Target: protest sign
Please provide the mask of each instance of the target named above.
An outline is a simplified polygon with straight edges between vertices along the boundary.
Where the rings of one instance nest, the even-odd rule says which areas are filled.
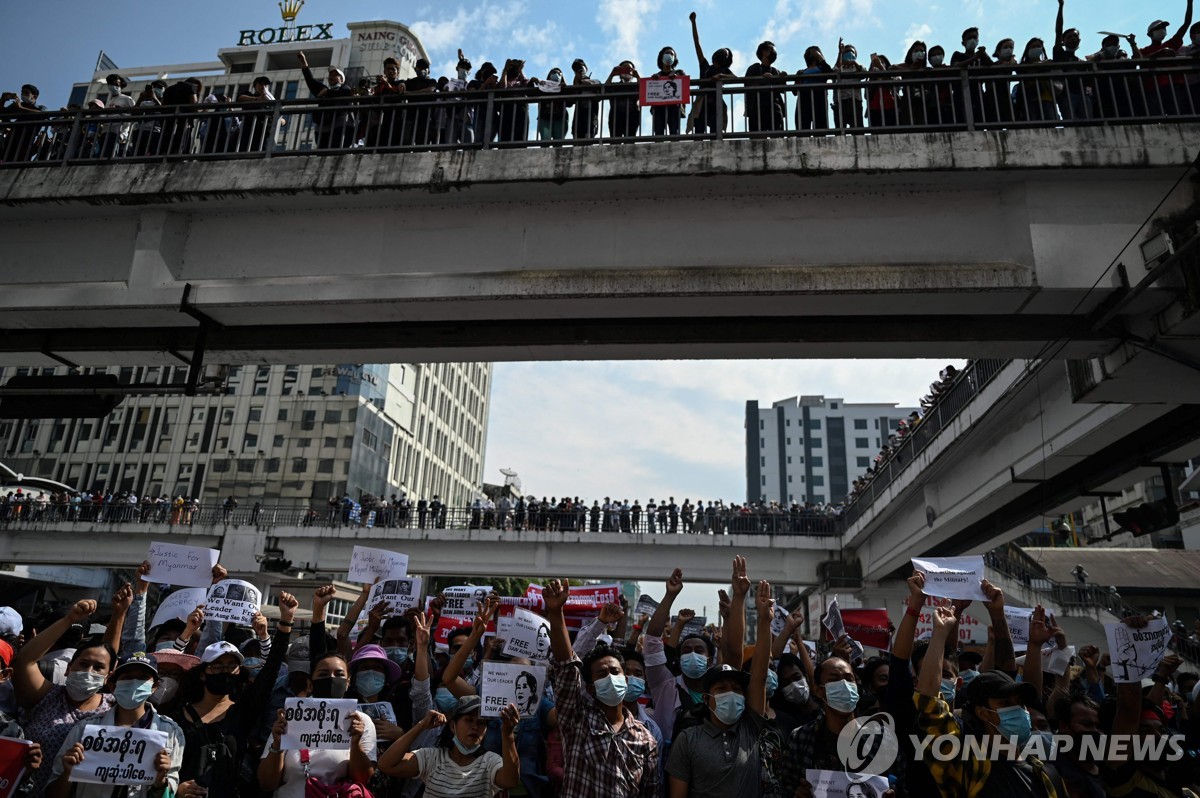
[[[789,616],[789,612],[777,603],[774,608],[774,613],[771,625],[772,636],[777,637],[784,633]]]
[[[110,785],[144,785],[153,783],[157,775],[154,762],[160,751],[167,747],[168,735],[162,731],[128,727],[93,725],[87,724],[81,741],[84,751],[84,761],[72,770],[69,781]]]
[[[707,618],[704,616],[694,616],[685,623],[681,632],[681,637],[696,634],[704,634],[707,624]],[[671,616],[671,623],[674,624],[678,621],[678,616]]]
[[[690,91],[690,78],[684,74],[671,78],[642,78],[639,82],[639,104],[644,107],[651,106],[686,105],[691,102]]]
[[[187,588],[174,591],[161,601],[153,617],[150,628],[155,628],[168,621],[177,619],[185,621],[187,617],[197,606],[206,603],[208,591],[204,588]]]
[[[560,81],[538,80],[536,86],[539,91],[546,93],[561,93],[564,84]]]
[[[618,604],[620,600],[620,586],[616,584],[572,586],[564,612],[566,614],[584,614],[597,615],[606,604]],[[543,586],[539,585],[528,585],[526,592],[526,598],[537,598],[537,603],[532,609],[541,609],[545,606],[542,597]]]
[[[192,587],[208,587],[212,582],[213,576],[212,572],[219,559],[220,550],[158,542],[151,542],[146,559],[151,567],[149,572],[144,578],[145,582]]]
[[[515,704],[522,717],[531,717],[536,714],[545,690],[546,668],[542,666],[529,666],[485,661],[483,665],[481,692],[481,716],[486,717],[500,717],[502,709],[510,703]]]
[[[1165,655],[1171,632],[1167,621],[1163,616],[1148,620],[1146,627],[1138,629],[1122,623],[1105,624],[1105,628],[1111,662],[1108,673],[1116,684],[1135,683],[1151,676]]]
[[[841,639],[843,635],[847,635],[842,613],[838,606],[837,598],[835,596],[830,602],[826,614],[822,618],[822,623],[828,631],[831,640],[835,642]],[[865,654],[862,643],[850,637],[851,655],[851,662],[857,662],[863,659]]]
[[[881,798],[890,787],[887,777],[860,774],[852,775],[842,771],[807,769],[805,778],[812,785],[814,798]]]
[[[16,795],[26,770],[26,758],[32,741],[0,737],[0,798],[11,798]]]
[[[362,583],[374,583],[376,579],[383,580],[406,577],[409,560],[408,555],[381,549],[355,545],[353,549],[347,581]]]
[[[261,593],[254,585],[241,580],[227,579],[217,583],[210,588],[205,602],[205,620],[227,622],[247,626],[251,624],[255,615],[260,611]]]
[[[544,618],[527,610],[514,607],[510,617],[499,619],[506,622],[503,629],[498,627],[497,635],[505,639],[504,654],[533,660],[548,661],[550,653],[549,622]]]
[[[435,646],[442,650],[447,649],[449,635],[453,630],[472,626],[472,620],[442,615],[439,619],[437,626],[431,633]],[[494,618],[489,624],[485,633],[485,637],[489,635],[496,635],[498,631],[496,622]]]
[[[358,710],[358,702],[351,699],[286,698],[284,708],[287,725],[286,732],[282,735],[280,747],[285,750],[311,749],[334,750],[349,750],[351,746],[350,724],[352,714]]]
[[[639,596],[635,605],[632,622],[636,622],[642,616],[652,616],[657,609],[659,602],[649,596],[643,594]]]
[[[388,604],[388,615],[399,615],[414,607],[420,607],[422,598],[420,577],[404,577],[402,578],[391,578],[381,581],[373,586],[368,599],[367,606],[374,607],[381,601]]]
[[[965,599],[987,601],[979,585],[985,574],[982,556],[965,556],[963,557],[931,558],[912,558],[911,562],[914,569],[923,573],[925,577],[923,592],[928,596],[955,599]]]
[[[468,585],[451,587],[444,590],[442,594],[444,601],[441,615],[470,620],[474,618],[480,601],[484,600],[494,589],[490,586],[472,586]]]
[[[1064,675],[1070,663],[1070,659],[1075,656],[1076,648],[1070,645],[1063,649],[1059,649],[1053,640],[1049,645],[1042,649],[1043,670],[1058,676]]]
[[[844,609],[840,611],[845,632],[853,639],[866,646],[886,651],[890,649],[891,629],[889,617],[886,609]]]
[[[377,702],[375,703],[363,703],[358,705],[358,710],[373,720],[383,720],[396,725],[397,721],[394,708],[390,702]]]
[[[1017,647],[1028,646],[1028,640],[1030,621],[1033,610],[1032,608],[1011,607],[1006,605],[1003,609],[1013,644]]]

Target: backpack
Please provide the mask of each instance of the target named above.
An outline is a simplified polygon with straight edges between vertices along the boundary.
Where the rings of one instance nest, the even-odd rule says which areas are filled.
[[[676,688],[679,700],[679,704],[675,711],[671,740],[676,740],[683,731],[693,727],[702,725],[707,716],[707,706],[703,703],[698,703],[693,700],[688,690],[676,683]]]

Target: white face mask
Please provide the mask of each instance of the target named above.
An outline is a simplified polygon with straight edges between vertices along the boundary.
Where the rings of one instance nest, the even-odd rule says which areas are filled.
[[[1149,34],[1151,40],[1156,44],[1160,43],[1165,40],[1167,30],[1164,28],[1157,28]]]
[[[1014,52],[1014,48],[1010,47],[1005,48],[997,50],[997,56],[1001,58],[1008,58],[1012,57]]]
[[[116,84],[108,84],[108,89],[109,93],[115,95],[121,92],[120,86]]]
[[[168,676],[161,676],[159,682],[159,684],[149,699],[150,703],[157,707],[161,707],[173,700],[177,693],[179,688],[179,683],[175,678]]]
[[[964,41],[964,48],[967,53],[973,52],[977,47],[978,43],[978,39],[968,39]]]
[[[930,62],[932,66],[941,66],[944,61],[944,55],[935,55],[930,57]]]
[[[466,80],[468,75],[468,70],[462,69],[457,69],[457,76],[459,80]]]
[[[72,701],[81,702],[96,694],[104,685],[105,679],[103,675],[88,671],[77,671],[68,675],[65,687],[68,696]]]

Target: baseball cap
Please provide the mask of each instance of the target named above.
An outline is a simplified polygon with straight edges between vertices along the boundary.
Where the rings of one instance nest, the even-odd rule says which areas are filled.
[[[302,639],[294,642],[289,646],[286,657],[287,668],[289,673],[311,673],[310,646],[308,640]]]
[[[151,670],[156,676],[158,673],[158,663],[156,657],[150,654],[143,652],[136,652],[120,656],[117,666],[113,672],[114,675],[119,674],[122,670],[130,667],[139,666],[147,668]]]
[[[1153,31],[1159,28],[1165,28],[1169,27],[1169,22],[1164,20],[1159,19],[1150,24],[1147,29],[1147,36]]]
[[[13,636],[20,635],[23,630],[23,620],[21,615],[14,609],[8,606],[0,607],[0,636]]]
[[[451,721],[467,714],[472,714],[481,710],[481,702],[478,695],[465,696],[460,698],[452,714]]]
[[[991,670],[982,673],[971,682],[966,689],[964,701],[966,707],[986,706],[989,699],[997,698],[1007,698],[1013,695],[1018,695],[1026,706],[1037,706],[1039,702],[1038,690],[1028,682],[1016,682],[1007,674],[1001,671]]]
[[[238,647],[227,641],[219,641],[208,646],[202,654],[200,659],[203,664],[208,664],[214,662],[220,657],[226,655],[232,655],[236,657],[240,666],[244,661],[244,657]]]
[[[740,685],[744,691],[749,685],[749,674],[743,671],[734,668],[727,664],[708,668],[702,678],[702,686],[706,692],[710,690],[713,684],[722,681],[732,681]]]

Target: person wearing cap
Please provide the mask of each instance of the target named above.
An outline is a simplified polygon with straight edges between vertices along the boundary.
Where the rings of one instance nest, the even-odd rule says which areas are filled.
[[[250,684],[244,672],[246,657],[236,645],[224,640],[213,643],[202,651],[199,665],[190,671],[181,692],[179,705],[172,710],[172,717],[179,723],[187,743],[181,769],[181,783],[177,792],[178,798],[200,798],[210,792],[215,795],[253,794],[254,784],[242,777],[240,763],[259,752],[249,745],[249,732],[265,713],[287,646],[298,601],[290,594],[281,591],[278,601],[280,617],[271,651],[258,677]],[[254,626],[266,627],[266,619],[259,613],[254,620]]]
[[[7,123],[20,122],[23,114],[40,113],[46,110],[45,106],[38,104],[40,93],[38,88],[31,84],[23,84],[19,94],[7,91],[0,95],[0,105],[4,114],[3,121]],[[30,160],[34,153],[38,139],[39,126],[35,124],[26,124],[13,127],[0,150],[0,160],[7,162]],[[19,516],[28,499],[19,488],[11,506],[15,507],[15,518]]]
[[[179,769],[185,746],[183,734],[174,720],[159,713],[149,701],[158,680],[158,665],[154,655],[137,652],[121,657],[107,681],[117,703],[100,716],[82,719],[75,723],[66,736],[53,763],[52,780],[45,791],[46,798],[109,798],[115,793],[112,784],[72,783],[69,778],[73,770],[87,762],[88,758],[83,742],[87,725],[129,727],[162,732],[167,735],[166,747],[154,753],[150,761],[155,772],[154,784],[127,787],[123,795],[131,797],[175,795],[179,784]]]
[[[979,674],[965,691],[961,724],[955,720],[952,709],[942,696],[940,670],[926,667],[919,674],[914,700],[918,710],[917,733],[935,736],[973,737],[987,744],[989,738],[1015,746],[1017,757],[976,757],[940,759],[927,747],[924,760],[944,798],[952,796],[1003,795],[1009,798],[1066,798],[1061,779],[1053,767],[1032,756],[1026,757],[1022,751],[1032,734],[1029,706],[1038,706],[1040,698],[1037,688],[1028,682],[1015,682],[1007,671],[992,670]],[[1011,669],[1015,667],[1011,639],[1003,612],[1004,600],[1001,590],[984,580],[981,584],[992,625],[996,665]],[[933,629],[929,644],[929,651],[945,651],[957,629],[957,621],[953,609],[948,603],[930,608]]]
[[[346,107],[350,98],[354,96],[354,90],[346,84],[345,72],[331,64],[328,69],[326,82],[322,83],[314,77],[304,53],[298,51],[297,56],[306,85],[311,94],[323,104],[342,106],[339,110],[322,111],[314,114],[314,120],[317,130],[316,149],[342,149],[351,146],[355,140],[357,116]]]
[[[1163,115],[1172,116],[1187,112],[1194,113],[1195,109],[1191,108],[1188,94],[1186,77],[1181,74],[1162,74],[1142,77],[1148,115],[1153,116]],[[1170,23],[1164,20],[1156,20],[1149,25],[1147,33],[1152,43],[1141,50],[1141,57],[1151,59],[1175,57],[1184,45],[1184,38],[1192,24],[1194,0],[1187,0],[1184,22],[1173,37],[1167,38]]]
[[[123,156],[128,143],[132,125],[129,121],[106,125],[102,134],[99,157],[106,159]],[[123,91],[128,85],[127,79],[118,74],[111,74],[106,77],[105,89],[101,96],[108,110],[133,108],[135,104],[134,98]]]
[[[0,638],[0,687],[11,688],[12,666],[14,657],[13,647],[6,641]],[[0,737],[21,740],[25,740],[25,733],[18,721],[7,709],[0,708]],[[42,764],[43,754],[39,743],[33,742],[27,747],[24,764],[29,771],[38,771]],[[20,794],[22,790],[18,789],[11,794]],[[32,779],[32,772],[25,778]],[[11,609],[6,607],[2,610]]]
[[[760,580],[756,594],[757,638],[750,674],[726,664],[710,668],[702,678],[707,716],[702,725],[686,729],[673,740],[667,764],[669,798],[739,798],[763,794],[765,785],[775,786],[775,774],[763,770],[762,763],[777,761],[777,756],[763,756],[763,743],[773,739],[777,755],[782,745],[778,734],[770,735],[770,724],[766,716],[766,686],[772,639],[771,628],[774,606],[770,584]],[[730,611],[730,622],[739,615],[744,619],[744,593],[735,585]],[[737,639],[732,641],[740,662],[743,623],[725,631]]]
[[[413,95],[432,95],[436,92],[438,81],[430,76],[430,62],[424,58],[418,58],[414,65],[416,75],[404,81],[405,90],[404,95],[405,102],[413,105],[414,109],[404,115],[403,136],[403,144],[423,146],[434,140],[435,129],[432,125],[433,118],[431,97],[420,97],[414,100]]]

